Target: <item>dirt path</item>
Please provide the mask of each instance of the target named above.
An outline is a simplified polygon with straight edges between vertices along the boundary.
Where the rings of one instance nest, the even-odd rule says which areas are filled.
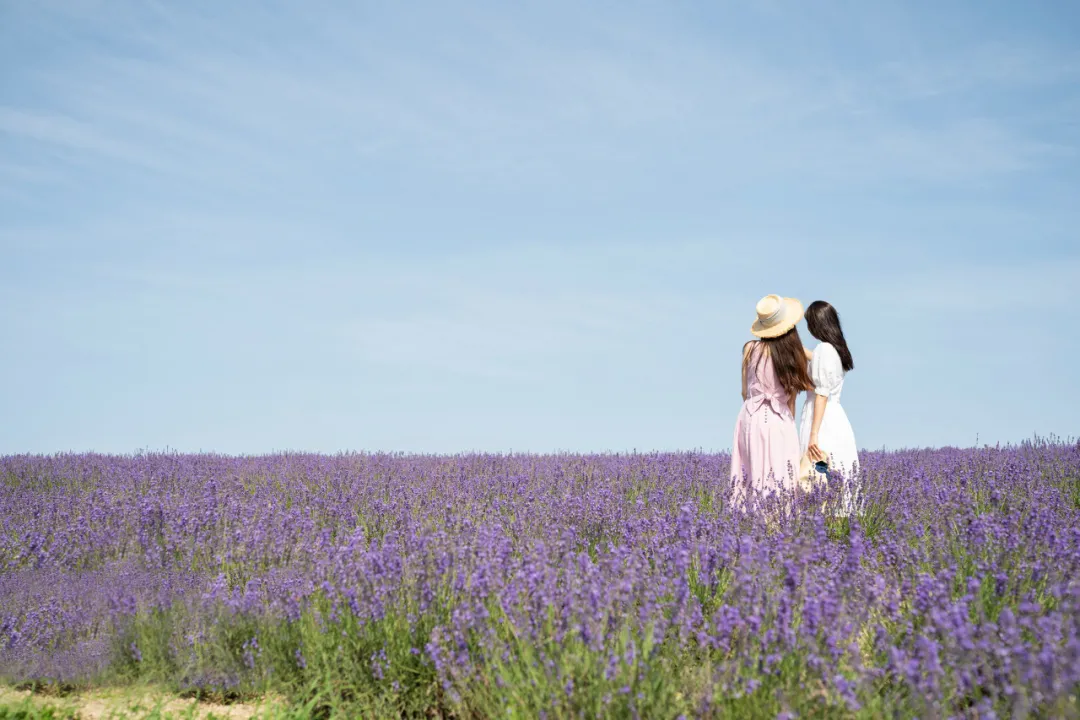
[[[141,718],[152,714],[156,718],[177,718],[205,720],[209,718],[217,718],[223,720],[248,720],[260,712],[282,707],[282,703],[275,701],[266,701],[256,704],[237,704],[223,705],[180,698],[153,688],[98,689],[63,697],[33,694],[28,691],[0,687],[0,707],[20,705],[28,700],[35,706],[74,711],[81,720],[116,720]]]

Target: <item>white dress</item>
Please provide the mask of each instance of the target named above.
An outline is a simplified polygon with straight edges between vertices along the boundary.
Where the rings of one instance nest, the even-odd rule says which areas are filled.
[[[828,398],[818,433],[818,445],[829,457],[830,471],[838,471],[844,477],[844,484],[841,514],[850,514],[856,504],[858,464],[858,450],[851,425],[840,401],[845,375],[840,357],[835,348],[829,343],[821,343],[815,348],[810,364],[810,372],[815,388],[812,392],[807,392],[802,411],[800,426],[800,450],[804,455],[807,451],[812,427],[815,394]],[[816,475],[817,480],[824,480],[824,476]]]

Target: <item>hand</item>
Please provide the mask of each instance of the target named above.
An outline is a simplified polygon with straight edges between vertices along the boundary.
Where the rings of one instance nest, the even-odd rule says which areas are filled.
[[[808,456],[815,462],[827,460],[827,457],[818,444],[816,437],[811,437],[807,451]]]

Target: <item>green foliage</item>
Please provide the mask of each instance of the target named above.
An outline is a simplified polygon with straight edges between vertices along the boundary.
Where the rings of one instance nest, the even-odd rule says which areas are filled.
[[[16,704],[0,705],[0,720],[78,720],[78,716],[73,711],[57,708],[50,705],[40,705],[33,702],[28,698],[21,703]]]

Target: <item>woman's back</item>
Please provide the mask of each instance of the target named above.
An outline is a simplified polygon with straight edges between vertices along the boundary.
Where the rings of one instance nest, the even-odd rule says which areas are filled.
[[[841,401],[846,374],[854,368],[854,361],[841,325],[839,314],[830,303],[819,300],[811,303],[805,315],[808,329],[820,342],[812,354],[810,366],[814,390],[808,394],[802,411],[801,432],[801,449],[817,459],[824,455],[829,467],[830,475],[842,477],[844,486],[841,506],[838,510],[841,515],[848,514],[858,505],[857,495],[859,466],[857,445],[851,425]]]
[[[735,489],[733,500],[737,505],[744,505],[750,493],[765,497],[771,492],[790,491],[794,485],[794,476],[798,469],[798,435],[790,405],[791,396],[781,383],[774,361],[764,343],[754,342],[746,349],[746,397],[737,419],[733,445],[731,473]]]
[[[811,385],[804,350],[796,326],[804,313],[798,300],[769,294],[759,301],[755,309],[757,316],[749,331],[758,339],[744,346],[742,369],[742,403],[736,423],[733,441],[731,476],[733,483],[733,504],[744,507],[750,495],[765,497],[774,492],[782,493],[793,489],[799,462],[799,440],[793,416],[794,396]]]
[[[769,403],[778,414],[791,416],[789,405],[790,397],[787,391],[782,385],[778,376],[772,359],[763,343],[753,341],[747,357],[747,403],[753,402],[755,411],[764,402]]]

